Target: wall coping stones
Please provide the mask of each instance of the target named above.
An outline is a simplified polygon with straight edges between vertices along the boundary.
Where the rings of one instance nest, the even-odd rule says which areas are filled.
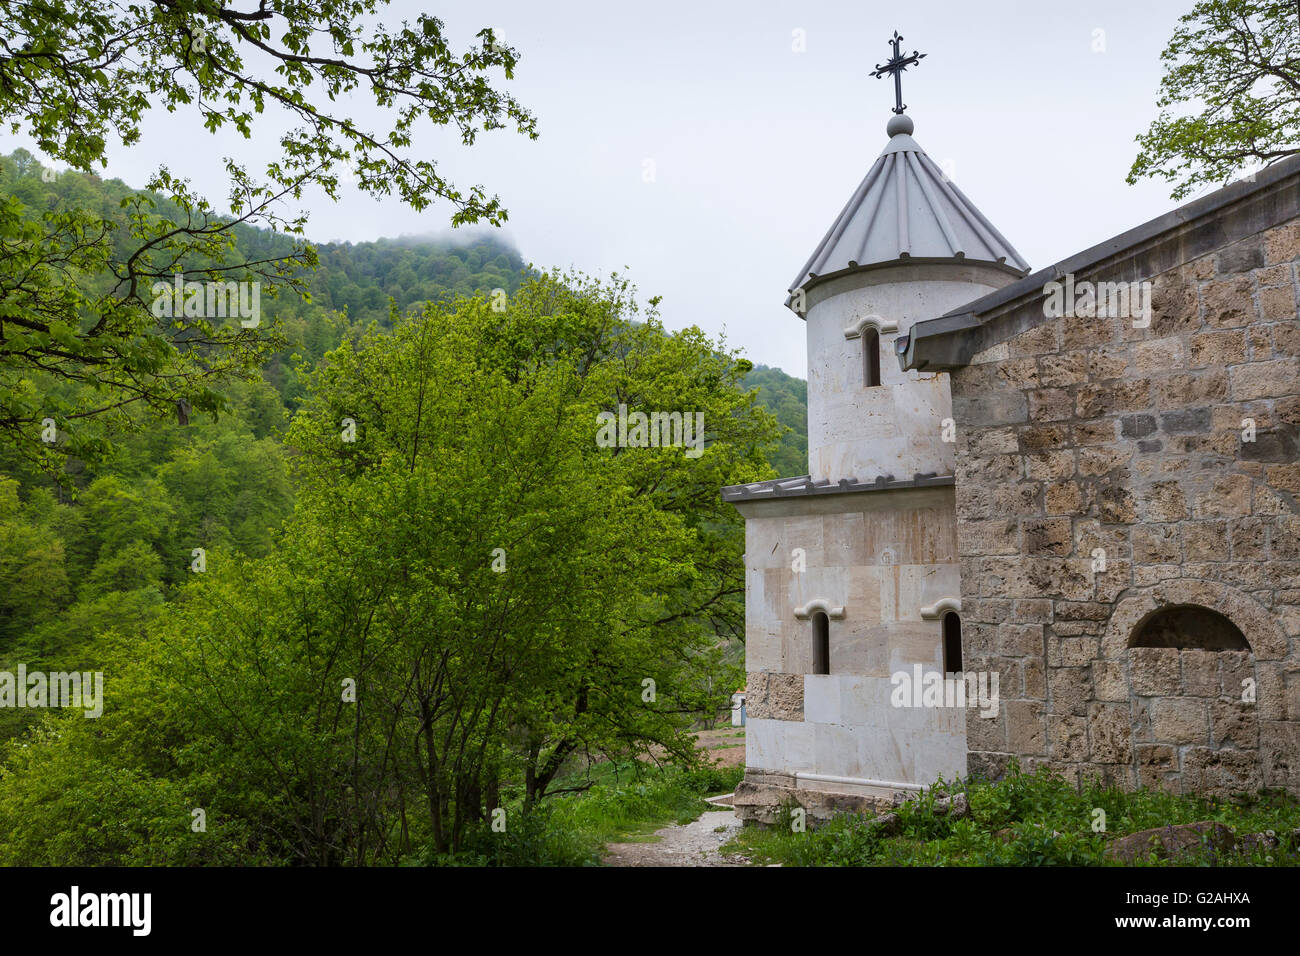
[[[742,485],[724,486],[721,491],[722,500],[730,502],[812,495],[850,493],[954,485],[953,475],[939,475],[935,473],[915,473],[911,479],[895,479],[892,474],[879,476],[870,481],[844,478],[833,484],[828,478],[813,481],[810,475],[774,479]]]

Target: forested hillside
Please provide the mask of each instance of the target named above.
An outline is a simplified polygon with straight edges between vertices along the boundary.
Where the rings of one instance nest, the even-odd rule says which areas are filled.
[[[599,759],[624,759],[652,746],[691,762],[681,731],[722,707],[738,682],[743,622],[740,522],[718,496],[719,485],[805,472],[804,383],[722,351],[696,330],[668,333],[653,312],[639,313],[627,285],[537,272],[498,237],[477,235],[470,241],[397,240],[318,246],[316,268],[302,270],[303,292],[264,298],[261,317],[278,339],[256,378],[225,382],[217,408],[166,421],[136,413],[121,417],[96,455],[63,455],[58,474],[0,444],[0,670],[105,672],[105,715],[95,722],[34,708],[0,708],[0,739],[10,739],[0,776],[0,861],[32,863],[195,862],[392,862],[427,845],[435,854],[460,850],[493,806],[538,803],[558,777]],[[133,192],[121,182],[70,172],[51,177],[22,151],[0,159],[0,190],[30,219],[78,206],[120,223]],[[642,407],[703,409],[710,450],[699,459],[662,449],[606,452],[590,441],[595,412],[622,402]],[[407,800],[426,806],[429,765],[382,755],[384,736],[437,730],[454,736],[426,742],[428,754],[458,763],[422,822],[405,819]],[[521,641],[486,665],[467,648],[457,669],[430,672],[426,652],[457,635],[505,634]],[[32,371],[0,380],[13,402],[84,388]],[[288,239],[258,229],[235,227],[240,254],[250,259],[286,254]],[[361,816],[323,781],[338,772],[369,775],[367,808]],[[188,829],[188,806],[222,806],[221,840],[198,839]],[[405,635],[382,662],[364,653],[370,627]],[[299,762],[315,781],[316,810],[298,806],[305,780],[287,781],[281,761]],[[353,719],[338,687],[385,704]],[[449,679],[469,695],[435,704],[434,688]],[[325,817],[326,830],[303,834],[301,813]],[[533,523],[546,514],[549,537],[530,544]],[[491,732],[495,713],[510,715],[511,734]],[[487,601],[475,616],[456,609],[468,598]],[[529,469],[503,472],[492,463],[531,462]],[[373,618],[358,633],[356,611],[369,608]],[[563,621],[529,608],[563,607]],[[643,698],[647,676],[656,674],[657,694]],[[115,837],[98,838],[111,815]]]
[[[744,378],[745,388],[757,388],[759,402],[773,414],[785,431],[779,446],[769,454],[768,459],[780,478],[808,474],[807,443],[807,381],[784,374],[782,370],[757,364]]]

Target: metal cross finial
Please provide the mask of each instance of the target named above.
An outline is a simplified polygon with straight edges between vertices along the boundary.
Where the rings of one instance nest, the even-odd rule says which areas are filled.
[[[920,54],[914,50],[910,56],[903,56],[900,50],[900,44],[904,38],[895,31],[891,42],[893,49],[893,56],[885,65],[878,65],[871,75],[880,78],[888,74],[892,74],[894,78],[896,99],[896,105],[891,111],[896,114],[902,114],[906,108],[902,101],[901,92],[901,73],[910,65],[916,64],[927,54]]]

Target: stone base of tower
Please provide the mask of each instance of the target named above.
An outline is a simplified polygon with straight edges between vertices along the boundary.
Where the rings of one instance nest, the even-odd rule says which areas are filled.
[[[967,752],[965,710],[899,697],[900,678],[961,670],[947,665],[943,644],[944,608],[956,608],[959,589],[953,490],[949,482],[887,483],[875,490],[793,493],[735,503],[746,519],[746,775],[733,803],[741,820],[771,824],[784,806],[800,806],[813,824],[841,812],[879,812],[939,780],[966,774]]]
[[[805,824],[811,829],[839,814],[880,814],[896,808],[917,791],[848,781],[831,781],[812,779],[808,775],[770,772],[752,769],[747,769],[733,796],[733,807],[737,818],[747,825],[771,826],[779,820],[783,810],[801,808],[805,811]]]

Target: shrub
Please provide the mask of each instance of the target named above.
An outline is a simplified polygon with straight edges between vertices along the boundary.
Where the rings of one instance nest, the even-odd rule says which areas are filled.
[[[1232,827],[1238,835],[1273,832],[1279,844],[1273,848],[1261,840],[1250,848],[1226,852],[1194,849],[1171,860],[1152,856],[1137,865],[1235,865],[1300,866],[1300,848],[1292,834],[1300,824],[1300,803],[1286,794],[1270,792],[1232,803],[1144,790],[1129,792],[1089,781],[1078,789],[1051,769],[1040,768],[1028,775],[1013,764],[1001,781],[938,782],[897,809],[899,827],[888,838],[866,817],[844,815],[805,833],[791,833],[789,809],[783,809],[773,829],[743,831],[736,847],[758,859],[799,866],[880,865],[927,866],[1075,866],[1116,864],[1105,853],[1113,838],[1151,828],[1213,819]],[[970,816],[960,820],[934,810],[937,799],[965,792],[971,805]],[[1093,830],[1097,809],[1105,812],[1105,830]]]

